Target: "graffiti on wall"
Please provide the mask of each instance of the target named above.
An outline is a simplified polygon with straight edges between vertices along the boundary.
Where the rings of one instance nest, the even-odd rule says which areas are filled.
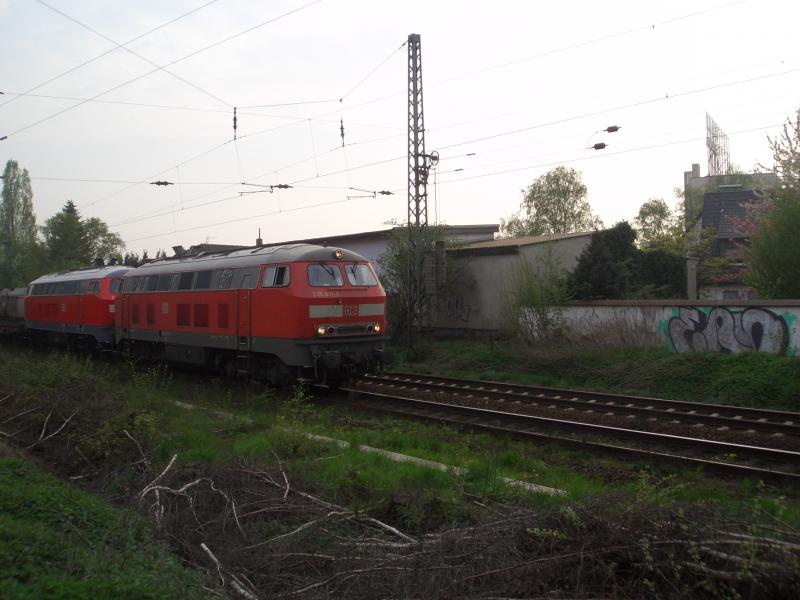
[[[717,307],[707,313],[697,308],[680,308],[678,315],[671,318],[668,323],[667,330],[672,347],[677,352],[706,351],[728,353],[739,353],[747,351],[754,351],[781,355],[786,354],[789,340],[788,326],[784,318],[767,309],[754,307],[741,310],[733,310],[723,307]]]
[[[444,320],[470,322],[471,306],[467,304],[462,296],[449,296],[439,300],[438,306],[439,318]]]

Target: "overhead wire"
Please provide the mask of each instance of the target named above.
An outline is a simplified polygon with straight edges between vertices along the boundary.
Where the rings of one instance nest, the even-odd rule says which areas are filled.
[[[299,211],[326,206],[350,202],[357,198],[346,198],[344,199],[336,200],[279,210],[237,218],[211,224],[207,224],[176,230],[169,232],[150,235],[129,240],[125,240],[127,245],[138,241],[159,237],[173,233],[183,233],[205,228],[214,225],[225,225],[283,213]]]
[[[632,148],[608,153],[596,154],[534,165],[491,173],[446,180],[437,182],[438,185],[478,179],[512,172],[516,172],[555,165],[599,159],[610,156],[644,151],[659,148],[705,140],[705,136],[684,139],[675,141]],[[344,199],[319,203],[242,217],[225,221],[206,224],[178,230],[145,236],[125,241],[129,243],[176,233],[182,233],[219,225],[224,225],[287,212],[294,212],[357,200],[365,198],[360,196],[351,196]],[[761,131],[782,125],[782,123],[730,132],[729,135],[735,135],[757,131]],[[220,202],[233,197],[219,200]],[[403,191],[401,189],[391,191]]]
[[[378,161],[375,163],[370,163],[366,165],[359,165],[355,167],[323,174],[319,175],[319,177],[313,177],[297,181],[308,181],[319,178],[339,174],[366,167],[371,166],[374,164],[381,164],[406,157],[397,157],[399,158],[394,158],[383,161]],[[405,93],[398,93],[384,96],[356,104],[346,108],[345,110],[350,110],[358,107],[403,95]],[[703,11],[699,11],[664,21],[661,24],[670,22],[709,12],[712,10],[716,10],[737,4],[742,2],[737,2],[735,3],[729,4],[722,7],[717,7]],[[262,132],[256,132],[241,137],[247,137],[264,133],[296,124],[308,119],[310,118],[302,118],[291,123],[261,131]],[[355,87],[348,91],[348,94],[358,87],[367,78],[385,63],[399,48],[395,50],[375,68],[367,74],[367,76],[358,82]],[[610,36],[605,36],[602,38],[598,38],[577,44],[573,46],[577,47],[582,45],[586,45],[598,42],[608,38]],[[311,118],[319,118],[333,114],[334,114],[338,111],[330,111],[332,112],[322,114]],[[464,142],[445,147],[446,148],[453,147],[457,145],[461,145],[467,143],[471,143],[478,140],[469,140]],[[511,61],[512,63],[527,60],[537,57],[538,56],[526,57],[517,61]],[[508,66],[508,64],[504,64],[502,65],[496,65],[491,68],[500,68],[503,66]],[[588,113],[575,118],[582,118],[586,116],[591,116],[592,113]],[[628,34],[630,30],[622,32],[618,32],[619,35]],[[556,51],[563,51],[569,48],[565,47],[560,49],[556,49]],[[224,143],[214,147],[211,151],[224,145]],[[508,135],[512,132],[505,132],[498,135]],[[261,105],[261,107],[272,106],[276,106],[274,105]],[[541,124],[533,127],[533,128],[545,125]],[[194,159],[190,159],[180,164],[182,164]],[[484,72],[488,69],[484,69],[479,72]],[[140,183],[144,183],[146,181],[142,180]],[[774,76],[777,74],[767,75],[770,76]],[[446,83],[446,81],[436,83]],[[402,48],[404,44],[399,47]],[[159,174],[164,172],[162,170]],[[642,27],[637,29],[643,29]],[[469,73],[464,75],[470,75]],[[388,137],[394,137],[393,135]],[[125,190],[121,190],[120,193]],[[616,110],[614,109],[608,109],[611,110]],[[478,72],[473,73],[477,74]],[[287,103],[286,105],[291,103]],[[209,152],[205,152],[204,154]]]
[[[455,143],[442,146],[438,148],[439,151],[516,134],[550,126],[632,108],[665,101],[724,88],[800,72],[800,68],[795,68],[782,71],[699,88],[672,94],[668,92],[664,95],[600,110],[580,114],[533,125],[470,139]]]
[[[149,71],[92,96],[90,100],[98,98],[153,74],[164,68],[172,66],[234,39],[294,14],[319,3],[324,0],[313,0],[299,7],[288,11],[222,39],[202,47],[190,53],[176,59],[157,69]],[[84,104],[87,101],[83,101],[49,115],[22,127],[10,133],[5,137],[12,137],[50,120]]]
[[[539,168],[568,163],[579,162],[586,160],[592,160],[612,156],[637,152],[706,140],[706,136],[695,136],[695,137],[655,144],[652,144],[610,152],[595,153],[591,155],[554,161],[488,173],[455,178],[437,182],[441,185],[478,179]],[[766,130],[782,126],[782,122],[758,127],[726,132],[729,136]]]
[[[219,1],[220,0],[211,0],[203,4],[140,34],[123,43],[118,45],[75,66],[36,85],[22,93],[17,94],[13,97],[0,104],[0,108],[15,101],[20,97],[34,95],[31,93],[37,90],[98,60],[105,57],[119,49],[129,45],[195,13]]]
[[[496,64],[427,84],[427,88],[436,86],[515,65],[603,42],[613,39],[647,31],[653,31],[657,27],[666,25],[747,3],[753,0],[736,0],[736,1],[673,17],[652,23],[643,24],[632,28],[585,40],[537,53],[524,57]]]
[[[182,77],[135,51],[120,43],[92,27],[61,10],[52,6],[43,0],[35,0],[41,5],[58,14],[107,41],[115,45],[116,49],[120,49],[136,57],[150,65],[153,66],[181,82],[223,104],[230,107],[231,104],[206,89],[195,84]]]

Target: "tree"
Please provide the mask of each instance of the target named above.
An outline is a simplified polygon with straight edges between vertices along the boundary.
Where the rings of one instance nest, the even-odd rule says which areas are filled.
[[[91,246],[77,208],[70,199],[59,213],[48,219],[42,229],[46,249],[52,267],[56,270],[63,270],[82,267],[90,264],[93,258],[91,254]]]
[[[501,307],[507,331],[529,344],[551,341],[563,334],[564,324],[564,311],[563,306],[570,298],[569,276],[561,267],[553,252],[552,244],[548,244],[546,254],[531,263],[521,256],[518,265],[509,273],[508,284],[501,297]]]
[[[572,286],[577,299],[668,298],[685,296],[685,259],[681,256],[660,248],[652,248],[648,250],[638,250],[635,244],[637,234],[628,222],[624,221],[607,230],[594,232],[588,246],[584,249],[572,274]]]
[[[673,227],[674,217],[666,202],[662,199],[658,198],[649,198],[640,208],[637,216],[634,220],[638,235],[638,240],[641,247],[657,247],[663,239],[667,237]]]
[[[773,154],[776,172],[781,179],[785,189],[800,190],[800,108],[798,108],[794,123],[789,117],[779,137],[773,139],[768,137],[768,141]]]
[[[33,207],[33,194],[28,171],[20,169],[17,161],[9,160],[6,164],[3,174],[2,203],[0,205],[0,252],[3,258],[2,263],[3,269],[0,287],[7,286],[22,285],[26,276],[30,261],[29,255],[34,253],[36,244],[36,222]]]
[[[761,296],[768,298],[800,298],[800,246],[797,242],[797,233],[800,229],[800,191],[787,190],[780,193],[774,201],[773,207],[753,237],[749,266],[746,274],[745,281],[756,288]]]
[[[408,231],[405,227],[395,227],[389,239],[386,252],[377,260],[380,273],[380,278],[388,296],[388,318],[393,339],[405,342],[409,333],[411,317],[408,312],[410,295],[414,293],[409,271]],[[443,256],[437,257],[434,249],[437,242],[443,242],[446,248],[455,248],[459,245],[449,237],[447,226],[441,225],[428,226],[422,230],[422,245],[426,248],[425,259],[426,270],[436,274],[433,278],[427,278],[422,291],[424,300],[431,312],[438,309],[434,301],[456,292],[459,286],[466,285],[463,262],[455,259],[446,251]]]
[[[622,221],[610,229],[593,233],[589,245],[585,247],[578,259],[572,278],[575,297],[579,299],[616,299],[625,297],[632,274],[632,262],[636,253],[635,245],[636,233],[627,221]]]
[[[595,229],[602,226],[600,219],[593,214],[591,207],[586,199],[587,189],[581,180],[580,173],[575,169],[559,166],[544,175],[540,176],[523,192],[524,196],[519,210],[525,216],[513,215],[507,220],[503,220],[501,226],[502,234],[507,237],[530,236],[565,233]]]
[[[97,258],[107,259],[118,256],[124,248],[124,243],[121,238],[117,233],[109,231],[108,225],[98,218],[94,217],[83,221],[83,226],[89,249],[89,255],[92,259]]]

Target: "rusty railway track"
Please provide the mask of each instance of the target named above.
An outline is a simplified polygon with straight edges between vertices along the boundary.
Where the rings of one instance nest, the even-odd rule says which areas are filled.
[[[611,455],[621,458],[673,464],[690,468],[698,467],[724,475],[800,484],[800,453],[792,451],[622,428],[583,422],[552,418],[403,396],[399,388],[388,394],[351,387],[344,387],[337,390],[352,395],[347,404],[369,410],[426,420],[436,420],[457,426],[513,436],[532,441],[555,443],[588,451]],[[667,453],[664,448],[676,448],[689,451],[691,455]],[[620,440],[634,442],[636,446],[620,445]],[[746,463],[754,460],[756,465]],[[419,379],[432,379],[425,376]]]
[[[769,433],[775,433],[800,437],[800,413],[645,397],[622,395],[488,381],[479,381],[406,373],[389,373],[379,376],[366,376],[363,381],[389,388],[413,388],[426,391],[445,392],[470,397],[483,398],[524,405],[569,408],[578,410],[642,416],[664,420],[677,421]]]

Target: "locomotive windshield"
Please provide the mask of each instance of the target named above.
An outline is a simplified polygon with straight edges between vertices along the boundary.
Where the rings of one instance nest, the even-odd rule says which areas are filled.
[[[366,264],[362,264],[352,263],[354,264],[345,265],[345,271],[347,275],[349,283],[353,286],[373,286],[377,284],[377,281],[372,272]]]
[[[337,264],[316,263],[308,265],[308,277],[309,285],[313,287],[339,287],[343,286],[343,279]]]

